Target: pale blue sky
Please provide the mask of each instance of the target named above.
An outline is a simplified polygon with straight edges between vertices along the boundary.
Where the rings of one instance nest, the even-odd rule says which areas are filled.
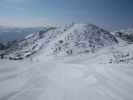
[[[69,23],[73,21],[79,23],[88,22],[96,24],[102,26],[106,26],[107,29],[117,29],[131,27],[133,26],[133,19],[132,21],[133,15],[133,0],[0,0],[0,23],[1,25],[18,26],[40,26],[44,24],[60,24]]]

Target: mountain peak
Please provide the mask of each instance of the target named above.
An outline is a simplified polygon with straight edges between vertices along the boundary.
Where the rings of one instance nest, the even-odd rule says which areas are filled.
[[[115,37],[107,31],[103,29],[98,27],[98,26],[91,24],[73,24],[68,30],[63,33],[63,35],[62,35],[49,45],[48,51],[51,51],[48,53],[51,53],[57,55],[62,55],[73,54],[77,54],[87,52],[94,52],[103,47],[113,45],[111,44],[117,43],[117,41]]]

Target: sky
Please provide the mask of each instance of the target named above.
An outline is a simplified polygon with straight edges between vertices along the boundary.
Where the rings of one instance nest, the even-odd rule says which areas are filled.
[[[104,27],[108,29],[117,29],[133,27],[133,19],[132,21],[133,15],[133,0],[0,0],[0,25],[15,26],[25,27],[30,26],[40,26],[48,24],[67,24],[72,22],[79,23],[84,23],[88,22],[94,24]]]

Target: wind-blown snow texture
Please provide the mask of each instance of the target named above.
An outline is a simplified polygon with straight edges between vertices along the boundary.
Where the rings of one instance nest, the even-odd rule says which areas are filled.
[[[73,24],[63,27],[55,27],[49,28],[45,31],[41,31],[37,33],[34,33],[28,36],[23,40],[15,43],[8,49],[5,51],[0,51],[2,55],[0,56],[7,59],[0,60],[0,100],[133,100],[133,53],[133,44],[128,42],[120,37],[118,33],[113,33],[113,36],[111,33],[91,24]],[[22,59],[24,60],[17,60]]]

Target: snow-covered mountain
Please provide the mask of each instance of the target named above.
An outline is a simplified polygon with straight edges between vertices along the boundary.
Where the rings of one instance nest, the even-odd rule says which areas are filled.
[[[34,54],[39,51],[39,50],[44,49],[45,52],[44,53],[48,55],[60,55],[60,56],[76,54],[85,53],[93,53],[100,49],[101,48],[108,46],[110,46],[117,43],[117,39],[109,32],[92,24],[71,24],[63,27],[50,27],[47,29],[42,31],[36,32],[25,37],[22,41],[18,41],[8,49],[6,51],[4,55],[5,55],[5,58],[16,59],[22,59],[26,57],[28,57]]]
[[[124,38],[123,40],[117,36],[103,29],[91,24],[72,24],[61,27],[50,27],[45,30],[40,31],[34,33],[27,36],[21,41],[14,41],[9,43],[8,49],[0,51],[1,58],[15,59],[13,60],[0,60],[0,100],[133,100],[133,65],[133,44],[129,44]],[[65,55],[71,55],[69,56],[63,56]],[[25,59],[27,57],[31,59]],[[24,59],[23,61],[18,59]],[[18,61],[13,61],[17,59]],[[50,55],[52,56],[45,56]]]
[[[129,30],[125,30],[113,32],[111,33],[95,25],[91,24],[76,24],[72,23],[72,24],[59,27],[48,27],[47,29],[36,32],[33,33],[27,36],[22,40],[20,41],[16,41],[10,42],[6,48],[6,50],[0,51],[1,52],[0,54],[1,58],[4,58],[14,60],[20,60],[35,55],[39,56],[40,55],[50,55],[59,56],[74,55],[85,54],[89,55],[108,47],[114,48],[106,51],[109,51],[108,57],[109,55],[108,62],[111,63],[128,62],[128,61],[133,59],[133,56],[131,51],[132,45],[130,45],[132,42],[133,36],[132,38],[132,33],[131,28],[129,32]],[[129,50],[123,51],[126,48],[130,48]],[[3,47],[2,43],[0,47]]]
[[[92,53],[100,49],[101,48],[108,46],[110,46],[116,43],[117,43],[117,39],[109,32],[92,24],[75,24],[73,25],[59,37],[54,41],[50,44],[47,51],[53,54],[58,55],[69,55],[83,53]]]

